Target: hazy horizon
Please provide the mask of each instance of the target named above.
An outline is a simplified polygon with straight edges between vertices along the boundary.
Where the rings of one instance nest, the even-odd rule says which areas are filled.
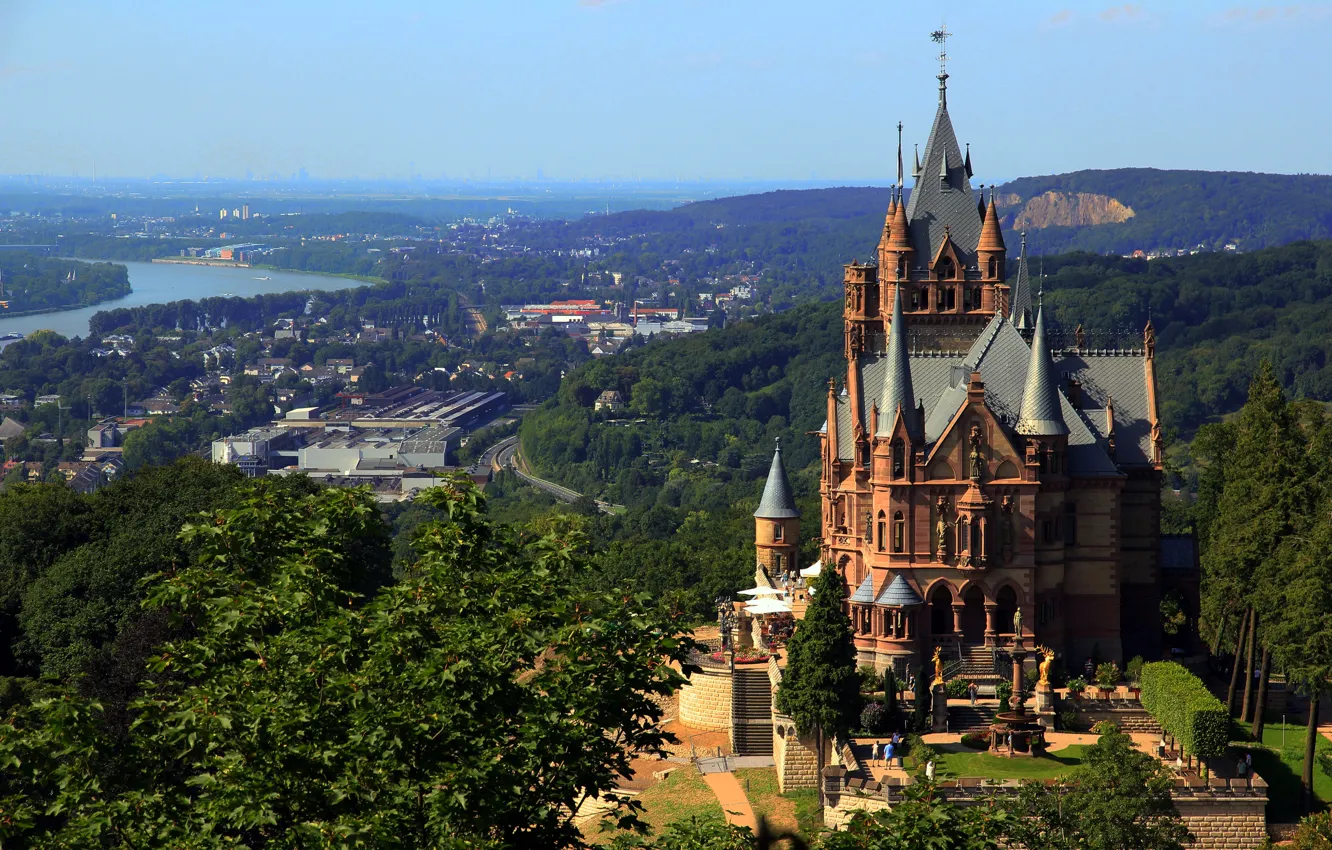
[[[942,7],[891,7],[860,0],[817,9],[790,2],[676,0],[504,0],[489,4],[219,3],[175,4],[157,0],[115,7],[80,0],[55,6],[22,0],[0,7],[0,173],[107,180],[292,180],[303,171],[314,181],[476,182],[886,185],[896,180],[896,122],[902,120],[908,170],[914,145],[924,143],[937,104],[937,49],[928,34],[940,26]],[[1329,72],[1320,58],[1332,24],[1332,4],[1221,6],[1202,2],[986,4],[972,1],[947,4],[949,105],[959,141],[971,143],[977,183],[1095,168],[1145,167],[1284,173],[1332,173],[1332,152],[1318,144],[1331,120],[1307,96],[1326,88]]]

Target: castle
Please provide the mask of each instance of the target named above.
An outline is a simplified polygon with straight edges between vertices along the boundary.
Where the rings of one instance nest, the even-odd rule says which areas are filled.
[[[822,565],[835,565],[846,584],[859,661],[880,670],[912,671],[937,648],[956,663],[985,657],[1012,641],[1017,611],[1027,635],[1057,651],[1065,664],[1080,668],[1084,659],[1160,655],[1160,491],[1163,471],[1153,329],[1148,321],[1139,347],[1090,349],[1081,330],[1056,346],[1028,270],[1024,238],[1013,282],[1007,277],[1008,255],[994,196],[973,192],[971,153],[959,147],[947,108],[947,74],[940,71],[937,112],[923,153],[914,156],[914,189],[905,197],[898,179],[873,262],[844,266],[844,386],[828,383],[826,423],[821,430]],[[793,575],[800,522],[778,454],[756,517],[759,583]]]

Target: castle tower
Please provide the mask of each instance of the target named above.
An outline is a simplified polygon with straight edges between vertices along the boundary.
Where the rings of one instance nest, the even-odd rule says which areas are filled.
[[[799,544],[800,512],[795,503],[791,487],[781,456],[780,442],[778,443],[772,461],[769,474],[758,508],[753,515],[755,519],[755,542],[757,554],[756,586],[776,587],[783,575],[796,570]]]

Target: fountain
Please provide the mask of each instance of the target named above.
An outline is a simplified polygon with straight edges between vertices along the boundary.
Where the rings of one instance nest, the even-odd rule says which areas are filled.
[[[1010,757],[1038,755],[1044,747],[1044,728],[1037,720],[1036,716],[1027,713],[1025,704],[1027,696],[1024,684],[1023,664],[1029,652],[1023,645],[1021,614],[1020,608],[1014,615],[1015,640],[1011,654],[1013,659],[1012,678],[1012,694],[1009,700],[1010,711],[997,713],[991,728],[990,751],[995,754]]]

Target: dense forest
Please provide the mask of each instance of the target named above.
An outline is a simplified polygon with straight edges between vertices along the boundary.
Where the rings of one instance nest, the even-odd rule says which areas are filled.
[[[20,252],[2,252],[0,256],[0,301],[7,301],[7,314],[87,306],[127,295],[132,291],[125,267],[104,262],[90,263],[44,257]]]

